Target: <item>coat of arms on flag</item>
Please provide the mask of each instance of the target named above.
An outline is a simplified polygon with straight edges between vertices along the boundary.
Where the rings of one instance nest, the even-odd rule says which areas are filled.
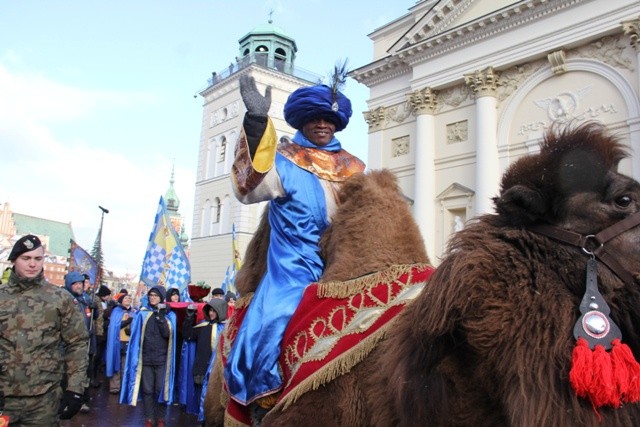
[[[100,280],[97,262],[93,259],[94,258],[73,240],[70,241],[69,271],[76,271],[89,276],[91,284],[94,285]]]
[[[183,247],[167,213],[165,202],[161,196],[143,263],[140,279],[147,287],[160,286],[167,288],[175,287],[180,290],[181,295],[187,294],[186,290],[190,280],[190,264]]]

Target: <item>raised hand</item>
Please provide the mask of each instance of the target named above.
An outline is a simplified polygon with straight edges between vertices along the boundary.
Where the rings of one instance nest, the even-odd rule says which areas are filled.
[[[271,102],[271,86],[267,86],[264,97],[258,90],[255,81],[253,77],[245,74],[240,77],[240,92],[248,113],[255,116],[267,117]]]

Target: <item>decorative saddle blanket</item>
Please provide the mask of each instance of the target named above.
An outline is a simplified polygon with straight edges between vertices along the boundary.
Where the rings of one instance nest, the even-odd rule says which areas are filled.
[[[418,295],[434,271],[435,267],[425,264],[396,265],[382,271],[348,281],[313,283],[305,289],[302,299],[285,332],[279,361],[283,376],[283,389],[275,408],[284,409],[305,393],[321,386],[346,373],[369,354],[384,336],[392,320]],[[224,363],[250,301],[250,295],[245,301],[239,300],[234,313],[220,342]],[[238,413],[239,408],[228,408],[227,417],[235,418],[236,423],[241,424],[247,419]],[[234,406],[231,399],[229,405]]]

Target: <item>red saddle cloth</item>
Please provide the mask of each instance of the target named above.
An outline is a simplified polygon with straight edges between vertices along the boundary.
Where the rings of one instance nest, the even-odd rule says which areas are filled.
[[[275,408],[284,409],[307,391],[313,390],[347,372],[366,357],[373,350],[390,326],[390,322],[418,295],[434,271],[434,267],[426,264],[396,265],[382,271],[348,281],[313,283],[305,289],[302,299],[285,332],[279,362],[283,375],[283,389]],[[248,306],[248,301],[238,306],[221,339],[223,363],[226,363],[226,357]],[[226,418],[236,425],[251,424],[246,408],[229,399]]]

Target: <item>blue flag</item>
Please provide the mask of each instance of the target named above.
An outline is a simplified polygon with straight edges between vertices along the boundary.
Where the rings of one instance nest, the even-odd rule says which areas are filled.
[[[187,287],[190,281],[190,264],[183,247],[168,215],[163,197],[161,196],[143,263],[140,279],[147,287],[162,286],[166,289],[174,287],[179,289],[181,295],[187,294]]]
[[[75,271],[83,274],[87,274],[90,278],[90,284],[95,285],[100,278],[98,276],[98,266],[95,260],[80,246],[73,240],[70,241],[69,271]]]

